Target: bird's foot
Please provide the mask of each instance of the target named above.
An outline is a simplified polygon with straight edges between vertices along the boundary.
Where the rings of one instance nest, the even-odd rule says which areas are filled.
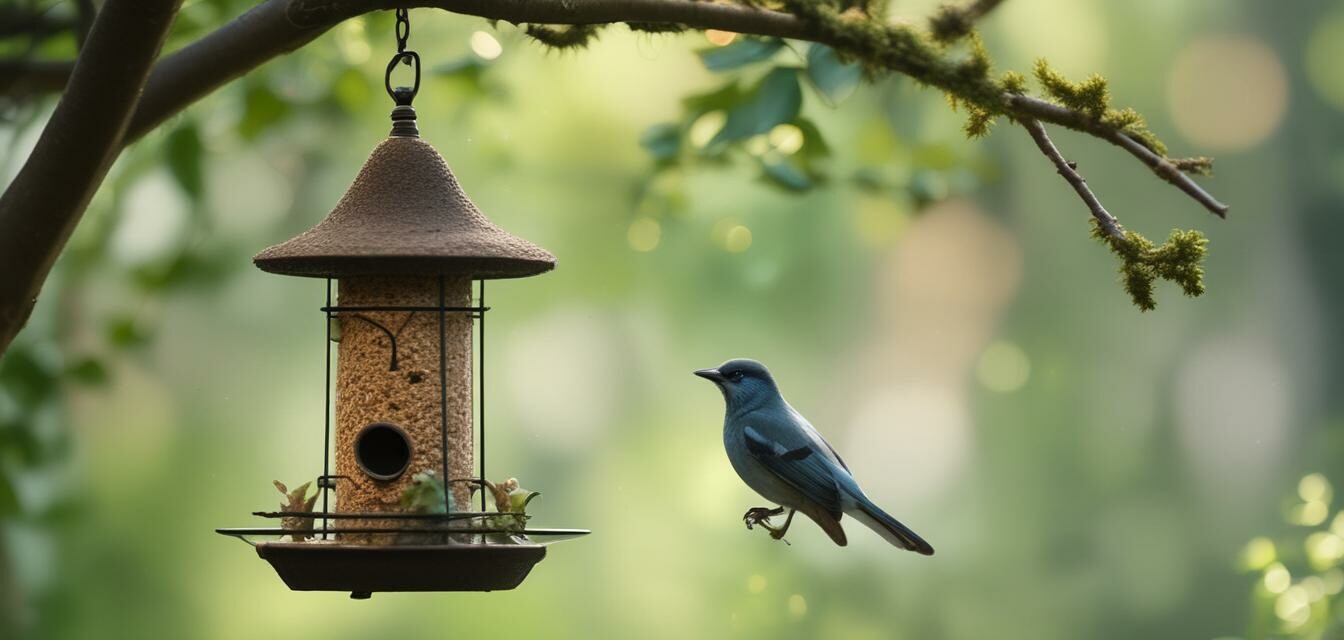
[[[790,509],[788,515],[788,516],[782,526],[770,529],[770,534],[773,539],[784,541],[786,545],[791,544],[783,538],[790,527],[793,517],[797,511]]]
[[[759,525],[768,531],[774,532],[778,529],[769,523],[769,518],[780,515],[785,511],[783,507],[772,508],[762,507],[754,507],[747,510],[743,516],[743,520],[748,530],[752,530],[754,525]]]

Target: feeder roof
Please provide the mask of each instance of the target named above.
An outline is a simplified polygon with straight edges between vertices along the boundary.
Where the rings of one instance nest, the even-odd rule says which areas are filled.
[[[549,252],[494,225],[465,194],[440,154],[428,143],[417,137],[393,136],[377,146],[342,199],[323,221],[292,239],[264,250],[254,257],[254,263],[265,272],[312,277],[338,277],[362,275],[467,274],[476,278],[511,278],[535,275],[554,269],[555,259]]]

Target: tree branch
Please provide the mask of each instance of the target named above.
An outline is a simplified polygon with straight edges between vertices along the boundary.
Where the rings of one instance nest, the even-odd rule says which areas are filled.
[[[948,92],[989,115],[1005,114],[1021,122],[1047,122],[1084,132],[1118,145],[1213,212],[1223,217],[1227,209],[1168,160],[1117,128],[1083,112],[1029,96],[1006,92],[987,77],[988,60],[973,58],[970,64],[949,60],[915,30],[808,0],[782,0],[793,13],[756,7],[747,1],[673,0],[266,0],[203,38],[161,59],[146,80],[141,65],[152,60],[163,38],[160,20],[130,21],[128,14],[151,13],[148,8],[129,9],[136,0],[108,0],[94,21],[95,26],[72,72],[67,92],[27,164],[0,201],[0,255],[6,256],[13,275],[0,282],[0,353],[30,312],[34,296],[120,146],[144,135],[192,103],[273,58],[299,48],[342,21],[373,11],[404,7],[424,7],[518,24],[579,25],[618,23],[665,24],[819,42],[863,60],[872,68],[903,74]],[[9,77],[26,79],[32,88],[56,86],[63,70],[59,63],[28,63],[11,70]],[[969,25],[1003,0],[974,0],[951,10],[957,17],[956,28],[969,33]],[[175,0],[139,0],[162,18]],[[0,89],[5,86],[5,63],[0,63]],[[128,125],[121,116],[134,104]]]
[[[121,147],[122,137],[135,104],[181,0],[107,0],[96,18],[84,50],[74,68],[67,89],[46,126],[34,150],[0,200],[0,254],[5,258],[5,274],[0,279],[0,353],[5,350],[31,313],[42,284]]]
[[[1015,117],[1023,121],[1033,119],[1043,120],[1100,138],[1118,146],[1137,158],[1150,168],[1156,175],[1180,189],[1215,215],[1225,219],[1229,207],[1212,196],[1169,160],[1155,153],[1128,135],[1107,126],[1084,114],[1038,98],[1017,94],[1010,94],[1007,99]]]
[[[1049,137],[1044,127],[1039,121],[1032,119],[1021,119],[1021,123],[1044,155],[1051,160],[1058,172],[1073,188],[1087,206],[1093,216],[1106,234],[1117,239],[1124,239],[1124,232],[1116,219],[1103,206],[1087,184],[1085,179],[1078,172],[1074,163],[1067,161]]]
[[[739,5],[697,0],[424,0],[405,2],[390,0],[267,0],[209,35],[165,57],[154,70],[128,132],[127,141],[139,138],[185,107],[223,85],[275,57],[303,46],[340,22],[366,13],[405,6],[443,9],[450,12],[515,23],[562,24],[590,24],[624,22],[677,23],[695,27],[790,38],[816,39],[816,32],[792,14]]]

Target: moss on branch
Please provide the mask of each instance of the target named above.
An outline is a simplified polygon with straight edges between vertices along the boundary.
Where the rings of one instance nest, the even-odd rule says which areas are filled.
[[[1134,302],[1142,311],[1155,309],[1154,285],[1157,279],[1167,280],[1179,285],[1187,296],[1196,297],[1205,293],[1203,262],[1207,254],[1207,237],[1195,230],[1173,230],[1166,242],[1159,246],[1134,231],[1125,231],[1123,239],[1108,235],[1096,220],[1092,220],[1092,237],[1107,245],[1121,262],[1119,269],[1123,286]]]

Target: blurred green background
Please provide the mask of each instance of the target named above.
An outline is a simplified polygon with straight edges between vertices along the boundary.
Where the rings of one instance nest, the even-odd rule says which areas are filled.
[[[1161,284],[1157,311],[1140,314],[1118,285],[1112,255],[1089,238],[1086,210],[1020,129],[1002,122],[986,141],[965,141],[941,94],[892,77],[832,97],[804,85],[801,122],[717,150],[705,148],[725,117],[681,100],[808,62],[806,46],[783,47],[768,60],[713,73],[695,51],[715,47],[702,33],[655,37],[614,26],[586,51],[546,51],[510,25],[415,9],[411,43],[426,60],[427,82],[417,101],[422,135],[438,147],[476,202],[500,225],[553,251],[560,263],[552,275],[490,285],[489,468],[545,493],[533,506],[537,525],[592,528],[593,536],[556,546],[518,591],[489,594],[380,594],[358,603],[340,593],[291,593],[249,548],[211,529],[258,524],[247,513],[280,504],[272,479],[297,484],[321,472],[323,283],[261,273],[250,255],[321,220],[389,127],[381,71],[394,47],[390,14],[356,19],[211,95],[127,151],[114,168],[46,286],[36,316],[0,365],[0,636],[49,638],[424,637],[703,638],[1189,638],[1342,637],[1344,529],[1330,486],[1344,479],[1344,262],[1336,243],[1344,229],[1344,2],[1010,0],[983,21],[982,33],[999,69],[1027,70],[1039,55],[1075,78],[1097,71],[1110,79],[1117,104],[1137,107],[1178,155],[1216,155],[1216,177],[1202,181],[1233,208],[1227,222],[1215,219],[1116,148],[1066,132],[1054,136],[1122,224],[1158,239],[1173,227],[1202,229],[1211,239],[1206,296],[1192,300]],[[898,552],[850,523],[851,546],[837,549],[809,522],[794,527],[787,547],[741,527],[741,512],[761,502],[734,475],[722,451],[720,395],[689,372],[740,355],[765,360],[792,402],[838,447],[871,497],[935,544],[933,559]],[[0,171],[7,183],[32,147],[54,100],[5,103]],[[247,2],[188,1],[168,47],[178,47],[241,12]],[[922,20],[936,1],[894,2],[896,14]],[[69,56],[72,43],[42,42],[39,55]],[[781,158],[805,177],[770,170]]]

